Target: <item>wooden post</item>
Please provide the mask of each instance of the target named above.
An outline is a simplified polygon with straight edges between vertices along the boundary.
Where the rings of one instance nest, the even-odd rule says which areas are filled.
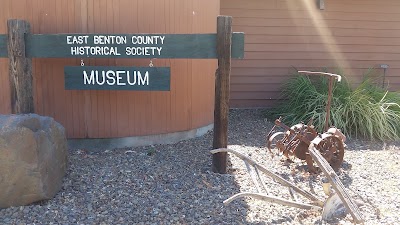
[[[25,34],[30,34],[30,26],[27,21],[19,20],[12,19],[7,21],[8,33],[8,46],[9,68],[9,75],[11,94],[11,109],[13,114],[30,113],[34,112],[33,96],[32,79],[32,61],[30,58],[26,58],[25,45]]]
[[[217,21],[217,46],[218,68],[216,72],[215,97],[214,122],[214,126],[213,149],[223,148],[227,148],[228,135],[228,122],[229,106],[230,84],[231,58],[232,32],[232,17],[226,16],[218,16]],[[213,154],[212,167],[212,171],[219,173],[226,173],[227,165],[227,152]]]
[[[331,107],[333,83],[335,79],[335,77],[329,76],[328,93],[328,97],[327,101],[326,110],[325,127],[324,132],[327,132],[329,128],[330,118],[330,109]]]

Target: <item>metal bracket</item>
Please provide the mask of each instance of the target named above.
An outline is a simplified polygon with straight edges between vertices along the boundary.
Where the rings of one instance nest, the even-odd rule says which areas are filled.
[[[324,10],[325,8],[325,1],[323,0],[318,0],[318,6],[320,10]]]

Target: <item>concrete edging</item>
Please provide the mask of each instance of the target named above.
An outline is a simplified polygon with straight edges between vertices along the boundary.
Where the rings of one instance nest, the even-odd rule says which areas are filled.
[[[68,144],[69,148],[75,149],[96,150],[107,150],[119,148],[145,146],[149,145],[166,144],[173,144],[183,140],[186,140],[202,136],[213,129],[213,123],[206,126],[186,131],[162,134],[144,136],[140,136],[119,138],[90,139],[68,139]]]

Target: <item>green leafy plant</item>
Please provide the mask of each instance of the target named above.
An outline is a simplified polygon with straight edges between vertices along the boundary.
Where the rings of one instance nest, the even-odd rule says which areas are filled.
[[[335,82],[333,89],[333,94],[331,108],[331,112],[329,124],[338,127],[347,136],[363,137],[372,139],[387,140],[398,140],[400,136],[400,96],[398,92],[391,92],[377,86],[374,79],[369,76],[372,70],[369,70],[365,76],[363,82],[354,88],[349,83],[346,78],[342,75],[342,82]],[[313,118],[313,124],[319,132],[323,132],[326,115],[326,106],[328,95],[328,78],[325,76],[308,76],[297,74],[294,77],[284,84],[283,89],[282,96],[285,100],[276,108],[268,112],[268,117],[274,117],[282,116],[284,122],[290,125],[296,124],[301,121],[306,123]]]
[[[154,155],[156,153],[156,149],[155,148],[151,148],[147,150],[147,155],[150,156]]]

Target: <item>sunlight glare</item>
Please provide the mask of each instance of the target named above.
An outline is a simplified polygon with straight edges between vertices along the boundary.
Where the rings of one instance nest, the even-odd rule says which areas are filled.
[[[300,9],[304,9],[310,15],[312,24],[312,28],[315,28],[321,41],[325,48],[323,50],[328,51],[325,53],[330,55],[330,59],[334,59],[334,64],[329,65],[331,67],[338,67],[343,68],[351,71],[346,71],[352,74],[351,67],[346,57],[343,53],[338,46],[336,39],[334,38],[334,34],[327,22],[323,16],[323,11],[319,10],[314,0],[307,0],[293,1],[287,0],[289,11],[292,14],[291,17],[295,24],[299,24],[297,21],[298,18],[293,14]],[[299,1],[302,6],[296,6]],[[328,66],[328,65],[320,65],[320,67],[324,67]],[[297,28],[302,26],[296,26]]]

